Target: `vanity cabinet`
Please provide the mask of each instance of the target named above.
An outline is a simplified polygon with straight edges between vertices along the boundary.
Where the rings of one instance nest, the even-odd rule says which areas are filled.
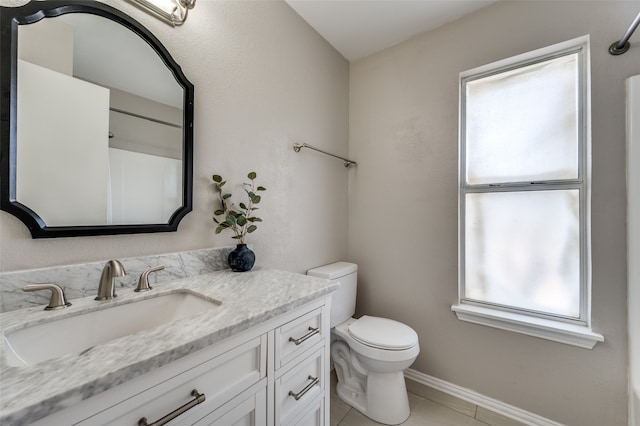
[[[150,426],[176,409],[191,403],[191,407],[166,425],[221,425],[249,424],[258,426],[289,425],[328,425],[329,401],[328,393],[329,327],[330,296],[320,299],[267,321],[137,377],[32,424],[38,426],[60,424],[91,426],[96,425],[139,425],[143,417]],[[199,395],[204,395],[204,401],[195,403]]]

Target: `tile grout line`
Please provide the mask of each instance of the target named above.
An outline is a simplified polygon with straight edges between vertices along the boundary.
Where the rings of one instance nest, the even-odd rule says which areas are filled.
[[[440,402],[425,396],[419,395],[412,392],[408,391],[408,393],[413,395],[418,398],[428,400],[433,403],[452,411],[465,416],[469,418],[477,421],[488,426],[493,426],[477,418],[478,409],[479,405],[474,405],[474,415],[470,416],[464,412],[456,410]]]
[[[493,426],[477,418],[478,405],[474,405],[474,415],[470,416],[463,412],[458,411],[442,403],[432,399],[425,396],[419,395],[409,391],[407,393],[412,395],[418,399],[427,400],[444,408],[451,411],[465,416],[471,419],[486,425],[489,426]],[[336,426],[341,426],[343,421],[354,408],[352,406],[338,422]]]

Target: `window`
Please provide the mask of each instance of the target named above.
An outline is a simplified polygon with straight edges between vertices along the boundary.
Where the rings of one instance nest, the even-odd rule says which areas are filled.
[[[590,330],[590,299],[589,196],[590,163],[589,40],[587,36],[461,73],[460,77],[459,226],[459,302],[452,308],[460,319],[589,348],[604,338]]]

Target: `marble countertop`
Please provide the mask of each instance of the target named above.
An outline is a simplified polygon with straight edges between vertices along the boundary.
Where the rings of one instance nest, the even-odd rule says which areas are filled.
[[[136,294],[133,289],[117,290],[118,298],[106,301],[95,301],[92,296],[71,301],[73,306],[57,311],[44,311],[42,307],[23,309],[0,314],[0,329],[3,334],[33,325],[140,300],[187,289],[188,291],[205,298],[221,301],[221,305],[202,313],[110,341],[79,354],[70,354],[28,366],[12,367],[7,365],[4,338],[0,345],[0,424],[17,425],[27,424],[63,409],[182,357],[333,292],[338,286],[327,280],[279,270],[258,268],[246,273],[235,273],[228,270],[194,276],[156,285],[152,291]]]

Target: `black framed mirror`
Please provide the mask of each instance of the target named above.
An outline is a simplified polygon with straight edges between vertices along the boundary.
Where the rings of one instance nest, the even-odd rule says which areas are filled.
[[[0,91],[0,208],[21,220],[29,229],[33,238],[42,238],[163,232],[176,231],[180,221],[192,208],[193,138],[193,106],[194,88],[170,54],[154,35],[135,20],[114,8],[96,1],[49,1],[32,1],[21,7],[0,7]]]

